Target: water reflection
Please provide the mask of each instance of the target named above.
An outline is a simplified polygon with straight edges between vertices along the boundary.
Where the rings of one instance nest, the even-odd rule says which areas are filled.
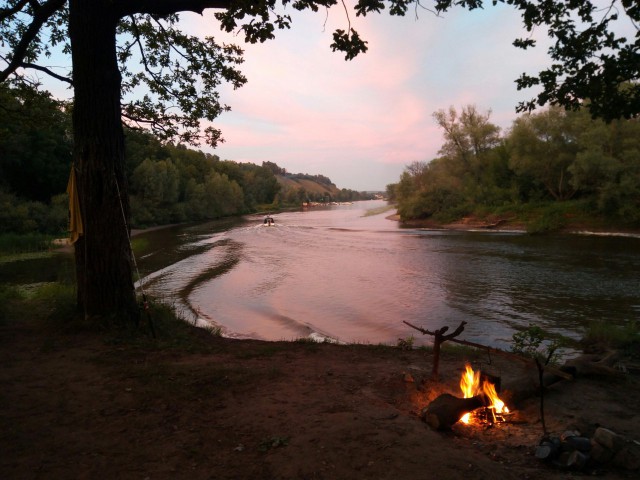
[[[262,216],[249,217],[229,227],[210,224],[172,234],[182,239],[180,245],[171,247],[183,255],[180,260],[149,275],[144,281],[156,294],[180,300],[203,322],[219,325],[227,335],[277,340],[321,335],[344,342],[389,343],[416,333],[403,324],[403,320],[432,329],[467,321],[464,338],[503,347],[510,342],[514,329],[532,323],[579,338],[586,322],[596,319],[620,324],[639,316],[639,295],[640,239],[573,236],[534,237],[513,233],[404,230],[383,215],[364,216],[366,210],[381,204],[362,202],[354,205],[276,215],[276,226],[262,227]],[[416,340],[429,344],[430,339],[423,337]]]

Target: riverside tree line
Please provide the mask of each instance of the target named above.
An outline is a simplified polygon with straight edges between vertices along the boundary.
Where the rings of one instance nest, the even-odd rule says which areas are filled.
[[[330,179],[321,175],[291,174],[271,161],[259,165],[231,161],[177,144],[163,144],[154,135],[130,129],[126,131],[125,169],[129,187],[131,206],[131,225],[136,227],[212,219],[255,212],[258,208],[275,208],[310,201],[351,201],[367,198],[367,194],[347,189],[336,190],[334,195],[307,191],[303,188],[283,188],[275,175],[296,179],[308,179],[329,187],[333,186]],[[0,231],[5,232],[27,233],[34,232],[58,234],[67,229],[68,213],[68,199],[65,192],[70,171],[72,150],[70,107],[51,98],[48,93],[26,88],[18,89],[0,86],[0,194]]]
[[[634,227],[640,226],[640,122],[638,118],[614,120],[608,123],[591,117],[586,109],[570,111],[557,107],[551,107],[536,113],[520,115],[505,133],[490,121],[490,112],[481,112],[471,104],[458,111],[454,107],[434,113],[434,118],[444,134],[444,142],[437,157],[429,162],[416,162],[406,167],[398,183],[387,186],[387,194],[398,202],[399,213],[403,219],[420,219],[431,218],[440,222],[449,222],[471,214],[530,214],[537,209],[537,217],[531,225],[531,230],[548,230],[562,227],[568,216],[600,217],[611,225]]]

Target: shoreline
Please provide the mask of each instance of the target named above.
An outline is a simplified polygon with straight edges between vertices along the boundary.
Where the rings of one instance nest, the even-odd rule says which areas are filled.
[[[54,247],[52,250],[73,253],[73,245],[70,241],[69,237],[65,237],[56,239],[52,242]],[[141,234],[157,230],[174,227],[181,224],[165,224],[167,225],[162,225],[150,227],[142,229],[132,229],[130,234],[130,238],[133,238]]]
[[[397,213],[386,217],[389,220],[398,222],[404,228],[413,228],[426,230],[447,231],[486,232],[520,233],[527,234],[526,226],[523,223],[502,219],[492,223],[472,217],[466,217],[459,221],[446,224],[439,223],[429,219],[401,220]],[[631,238],[640,238],[640,230],[626,230],[599,228],[582,225],[569,225],[560,230],[548,233],[553,234],[587,235],[598,236],[611,236]]]

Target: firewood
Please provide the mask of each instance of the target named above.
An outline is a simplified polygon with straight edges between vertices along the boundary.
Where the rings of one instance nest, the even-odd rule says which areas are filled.
[[[424,421],[435,430],[446,430],[451,428],[463,415],[472,411],[485,405],[485,401],[484,396],[480,395],[469,398],[462,398],[456,397],[450,394],[442,394],[432,401],[423,411],[422,416]]]
[[[593,355],[585,354],[566,362],[566,365],[570,365],[576,369],[578,375],[583,376],[605,376],[620,377],[624,375],[624,372],[615,368],[614,367],[619,359],[619,353],[610,351],[602,355]]]
[[[516,407],[523,401],[540,394],[540,381],[536,371],[532,369],[528,369],[529,371],[521,376],[503,384],[503,388],[500,397],[511,408]],[[545,370],[542,376],[542,387],[547,388],[563,380],[568,376],[572,379],[575,375],[575,371],[572,367],[566,366],[558,368],[554,368],[553,373]],[[561,371],[564,375],[557,375],[555,371]]]

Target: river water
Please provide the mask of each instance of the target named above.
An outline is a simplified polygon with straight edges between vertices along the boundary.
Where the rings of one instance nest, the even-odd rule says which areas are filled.
[[[514,332],[531,324],[577,339],[592,320],[621,325],[640,318],[640,237],[581,235],[530,236],[519,232],[470,232],[404,229],[386,217],[394,211],[373,214],[386,204],[379,200],[274,215],[275,226],[264,227],[262,215],[148,231],[137,237],[146,246],[136,255],[143,291],[175,305],[189,321],[220,327],[225,336],[271,340],[310,338],[325,338],[343,342],[396,344],[399,338],[415,337],[415,345],[430,344],[433,337],[421,335],[402,321],[432,330],[448,325],[451,331],[464,320],[468,324],[460,338],[498,347],[509,347]],[[61,254],[52,257],[0,263],[0,282],[17,283],[68,281],[73,278],[72,256]]]
[[[275,226],[263,226],[261,216],[153,231],[143,234],[149,246],[138,260],[144,290],[175,305],[197,324],[219,326],[225,336],[271,340],[326,338],[342,342],[396,344],[399,338],[415,337],[415,345],[430,344],[432,339],[404,325],[403,320],[430,330],[449,325],[451,331],[464,320],[468,323],[461,338],[499,347],[510,345],[514,332],[531,324],[577,339],[592,320],[621,324],[640,318],[640,238],[586,235],[531,236],[517,232],[470,232],[405,229],[386,217],[394,211],[373,214],[386,204],[378,200],[274,215]]]

